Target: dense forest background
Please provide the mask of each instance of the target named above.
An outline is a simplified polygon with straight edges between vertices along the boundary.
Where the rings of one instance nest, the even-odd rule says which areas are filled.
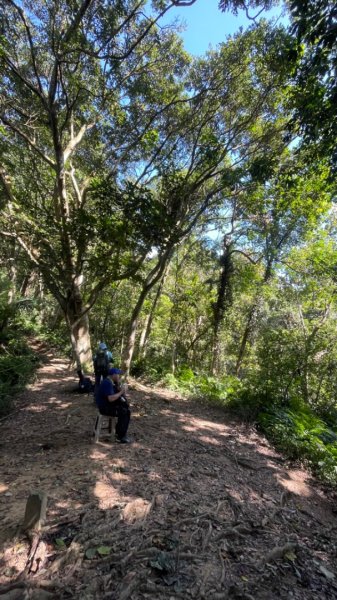
[[[107,343],[127,374],[163,384],[200,399],[221,403],[242,417],[256,420],[268,435],[294,458],[304,458],[323,479],[335,482],[337,467],[337,327],[336,284],[337,254],[335,198],[336,190],[337,8],[330,0],[285,3],[290,27],[264,19],[264,10],[277,2],[220,1],[219,11],[245,10],[252,24],[198,59],[186,53],[177,26],[161,26],[161,18],[175,6],[192,6],[194,0],[120,0],[105,2],[92,0],[24,1],[0,0],[0,257],[0,410],[4,414],[10,409],[10,398],[32,375],[36,360],[25,339],[39,336],[68,354],[76,368],[92,371],[92,352],[101,339]]]

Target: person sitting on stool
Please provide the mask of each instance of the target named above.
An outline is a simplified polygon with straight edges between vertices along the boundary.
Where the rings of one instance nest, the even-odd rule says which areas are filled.
[[[125,394],[127,387],[126,385],[120,385],[120,379],[119,377],[122,371],[116,368],[109,368],[107,375],[100,384],[95,399],[100,414],[107,416],[117,417],[116,430],[116,440],[121,443],[130,443],[130,439],[126,437],[130,419],[130,409]]]

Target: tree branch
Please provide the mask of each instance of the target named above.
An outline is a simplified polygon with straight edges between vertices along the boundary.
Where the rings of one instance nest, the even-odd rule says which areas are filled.
[[[37,68],[35,50],[33,42],[31,33],[29,27],[27,23],[26,16],[22,8],[17,5],[13,0],[8,0],[11,5],[17,10],[24,25],[27,34],[31,55],[34,72],[36,77],[40,93],[40,97],[44,99],[44,95],[43,90]]]
[[[15,125],[8,120],[4,115],[0,115],[0,118],[4,124],[14,131],[27,142],[30,147],[34,149],[45,162],[55,170],[56,170],[56,165],[53,160],[48,157],[36,144],[33,140],[32,140],[23,132]]]
[[[88,125],[83,125],[76,136],[70,140],[69,144],[68,145],[64,151],[64,165],[73,151],[76,147],[81,141],[85,133],[93,127],[94,127],[95,123],[92,123]]]
[[[246,258],[253,264],[256,265],[260,262],[262,257],[259,258],[255,260],[251,258],[252,257],[245,252],[239,249],[233,249],[231,252],[232,254],[237,253],[241,254]]]

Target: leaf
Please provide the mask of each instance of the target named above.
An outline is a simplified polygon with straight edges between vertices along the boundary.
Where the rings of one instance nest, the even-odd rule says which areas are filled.
[[[54,542],[57,547],[60,548],[64,548],[66,546],[65,542],[63,538],[56,538]]]
[[[100,556],[105,556],[110,554],[112,548],[107,546],[102,546],[97,548],[97,551]]]
[[[320,572],[324,575],[325,575],[326,578],[330,580],[334,579],[335,577],[334,573],[333,573],[327,569],[322,565],[320,565],[319,568]]]
[[[284,556],[286,556],[284,557],[291,561],[295,561],[296,559],[297,558],[295,553],[291,551],[287,552]]]
[[[149,562],[150,566],[162,573],[174,573],[175,567],[175,562],[172,556],[165,552],[159,552],[156,558]]]
[[[96,553],[96,548],[88,548],[85,553],[85,557],[88,559],[93,559],[95,557]]]
[[[150,560],[149,563],[151,567],[159,571],[164,571],[164,567],[161,565],[159,561],[155,560]]]

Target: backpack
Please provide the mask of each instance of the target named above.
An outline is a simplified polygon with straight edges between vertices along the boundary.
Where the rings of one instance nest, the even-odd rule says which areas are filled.
[[[95,370],[99,373],[103,373],[108,371],[109,367],[109,359],[108,354],[106,350],[98,350],[96,354],[95,361]]]

